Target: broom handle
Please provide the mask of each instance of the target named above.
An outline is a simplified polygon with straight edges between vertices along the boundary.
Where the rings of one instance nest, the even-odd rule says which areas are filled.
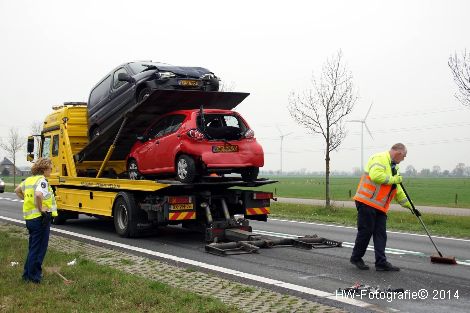
[[[406,196],[411,205],[412,209],[413,209],[412,212],[417,217],[424,229],[435,248],[438,253],[440,257],[443,257],[442,253],[439,251],[431,236],[426,227],[420,216],[420,213],[419,215],[415,212],[419,212],[414,206],[413,202],[412,202],[410,197],[403,185],[403,183],[400,183],[400,185]]]

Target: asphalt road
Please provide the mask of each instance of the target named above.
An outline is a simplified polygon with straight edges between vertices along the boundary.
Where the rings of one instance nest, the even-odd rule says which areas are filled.
[[[467,312],[470,305],[470,240],[446,238],[436,238],[436,243],[444,255],[451,255],[456,257],[460,264],[454,265],[431,264],[428,256],[435,252],[428,238],[421,235],[389,232],[387,253],[391,264],[401,267],[401,272],[375,272],[373,265],[373,251],[368,251],[364,260],[372,267],[369,271],[359,271],[348,262],[356,232],[354,228],[308,223],[276,220],[272,219],[266,223],[260,222],[251,222],[255,232],[273,236],[292,236],[312,234],[344,242],[343,248],[304,250],[290,247],[263,249],[259,254],[241,255],[222,257],[207,254],[204,250],[203,236],[177,227],[167,227],[159,229],[158,233],[144,238],[134,239],[121,238],[115,234],[112,222],[84,217],[56,228],[124,244],[143,249],[200,262],[207,265],[204,270],[211,270],[211,266],[226,269],[220,275],[231,276],[230,269],[244,274],[235,279],[298,295],[304,298],[347,309],[351,311],[362,312],[361,303],[368,303],[379,309],[387,311],[418,312]],[[393,289],[403,288],[406,292],[402,294],[384,294],[374,295],[369,293],[354,299],[362,301],[349,305],[344,303],[348,299],[337,292],[338,288],[346,288],[357,282],[384,289],[389,286]],[[0,194],[0,215],[7,218],[21,220],[21,202],[13,201],[14,193]],[[254,276],[284,282],[272,285],[266,284],[263,280],[252,278]],[[308,290],[323,291],[332,294],[328,297],[312,295]]]

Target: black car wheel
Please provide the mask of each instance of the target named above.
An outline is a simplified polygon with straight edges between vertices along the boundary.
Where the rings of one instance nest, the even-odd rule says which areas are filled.
[[[143,175],[139,172],[138,165],[136,161],[132,159],[128,163],[127,171],[128,173],[129,179],[134,180],[139,180],[143,178]]]
[[[151,93],[151,89],[147,87],[144,87],[139,93],[137,100],[138,102],[142,102],[144,100],[148,98]]]
[[[176,176],[179,181],[185,183],[191,183],[195,180],[197,172],[196,171],[196,167],[194,159],[189,156],[185,155],[181,155],[178,159],[176,163]]]
[[[251,167],[246,169],[241,172],[242,180],[246,182],[251,182],[256,180],[258,176],[259,172],[259,168],[257,167]]]

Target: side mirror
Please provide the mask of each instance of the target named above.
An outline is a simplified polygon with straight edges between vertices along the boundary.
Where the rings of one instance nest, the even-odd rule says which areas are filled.
[[[34,147],[35,141],[34,143],[34,138],[33,136],[29,136],[28,138],[27,145],[27,161],[32,162],[34,159]]]
[[[135,79],[128,74],[126,73],[119,73],[118,76],[118,80],[121,81],[125,81],[131,83],[135,83]]]

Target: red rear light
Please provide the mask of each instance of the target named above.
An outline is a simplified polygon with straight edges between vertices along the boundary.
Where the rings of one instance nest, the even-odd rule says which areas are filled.
[[[170,196],[169,198],[168,196],[168,203],[173,204],[179,204],[192,203],[192,198],[188,196],[173,196],[175,197]]]
[[[204,139],[204,136],[202,132],[201,132],[197,129],[192,129],[188,131],[187,134],[190,138],[197,140],[201,140]]]
[[[253,199],[257,200],[266,199],[273,199],[273,193],[263,192],[257,192],[253,193]]]
[[[250,129],[249,129],[245,132],[244,136],[245,138],[250,139],[254,138],[254,131]]]

